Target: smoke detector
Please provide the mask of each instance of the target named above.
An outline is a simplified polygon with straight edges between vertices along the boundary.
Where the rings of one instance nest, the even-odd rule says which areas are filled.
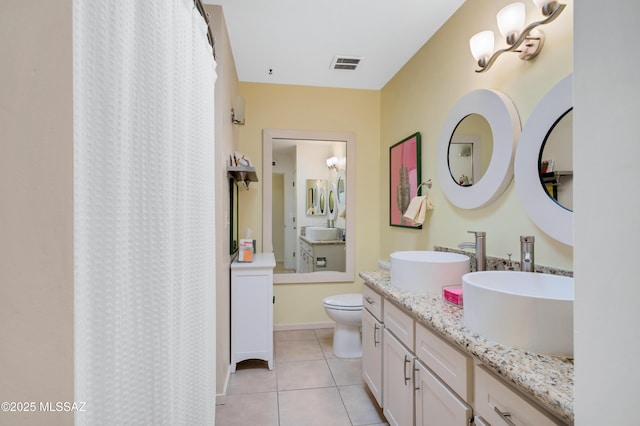
[[[363,57],[341,55],[337,55],[333,58],[330,69],[335,70],[348,70],[352,71],[356,70]]]

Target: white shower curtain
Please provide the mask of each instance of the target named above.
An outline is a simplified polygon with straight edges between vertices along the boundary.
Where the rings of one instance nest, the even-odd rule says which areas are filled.
[[[134,425],[194,425],[215,423],[215,315],[214,142],[214,99],[215,63],[206,36],[206,25],[190,0],[137,1],[129,0],[96,1],[74,0],[73,5],[74,91],[75,401],[87,403],[75,419],[77,424]]]

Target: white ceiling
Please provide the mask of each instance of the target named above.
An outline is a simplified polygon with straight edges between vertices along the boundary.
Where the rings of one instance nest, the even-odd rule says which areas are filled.
[[[380,90],[396,73],[462,4],[464,0],[324,0],[320,1],[298,0],[205,0],[204,4],[222,4],[238,75],[240,81],[267,83]],[[351,71],[329,69],[335,55],[357,56],[363,58],[357,70]]]

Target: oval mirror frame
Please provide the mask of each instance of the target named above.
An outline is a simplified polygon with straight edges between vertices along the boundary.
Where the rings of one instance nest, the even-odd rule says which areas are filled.
[[[438,176],[442,190],[451,203],[462,209],[474,209],[488,205],[500,196],[508,186],[513,176],[513,161],[515,145],[521,130],[519,117],[513,102],[504,94],[496,90],[484,89],[479,89],[470,92],[462,97],[451,110],[446,120],[439,140],[437,156]],[[491,159],[486,172],[478,182],[471,186],[460,186],[451,178],[448,161],[449,145],[453,134],[460,121],[469,115],[475,113],[483,116],[489,124],[493,137],[493,149]]]
[[[551,199],[540,181],[539,172],[539,166],[540,152],[545,142],[549,132],[553,129],[554,125],[569,109],[573,108],[573,77],[571,73],[554,86],[535,107],[522,132],[515,157],[515,172],[516,189],[522,205],[532,221],[549,236],[569,246],[573,246],[573,212],[564,208]]]

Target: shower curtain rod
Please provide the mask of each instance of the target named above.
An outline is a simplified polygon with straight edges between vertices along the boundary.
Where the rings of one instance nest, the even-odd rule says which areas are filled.
[[[211,19],[209,14],[205,10],[201,0],[194,0],[194,5],[205,21],[207,25],[207,37],[210,44],[212,48],[214,60],[216,59],[215,43],[209,24]]]

